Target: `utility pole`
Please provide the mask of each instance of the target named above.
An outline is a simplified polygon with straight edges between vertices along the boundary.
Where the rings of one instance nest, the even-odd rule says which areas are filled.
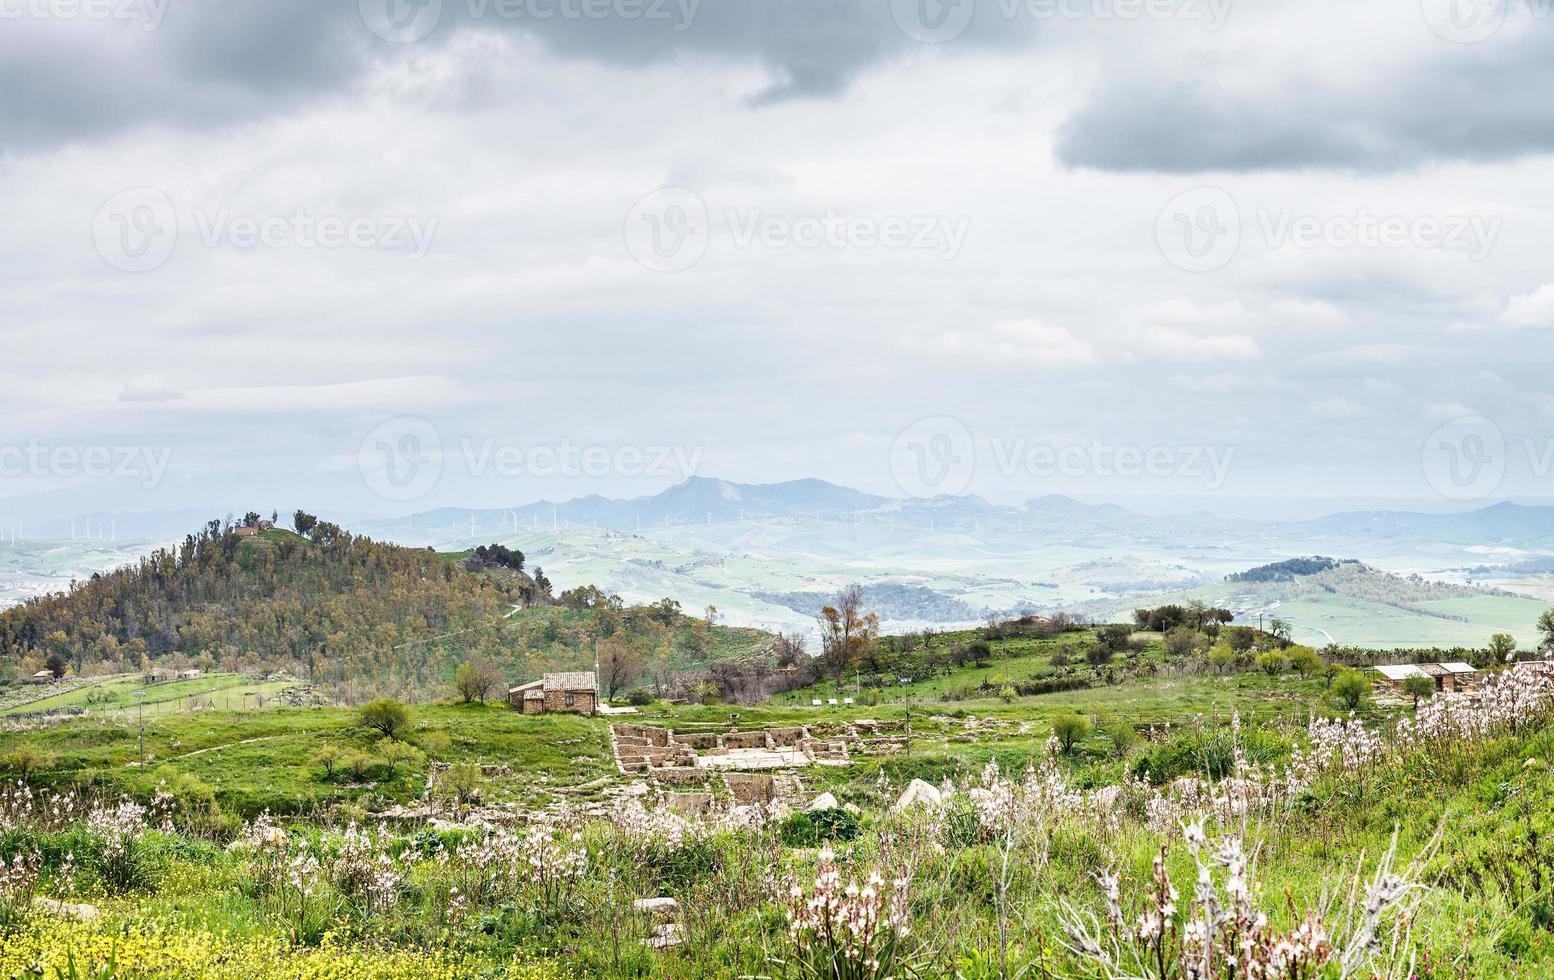
[[[145,762],[144,739],[144,706],[145,690],[138,690],[136,696],[138,705],[139,723],[138,746],[140,760],[139,765],[141,770],[144,770]]]

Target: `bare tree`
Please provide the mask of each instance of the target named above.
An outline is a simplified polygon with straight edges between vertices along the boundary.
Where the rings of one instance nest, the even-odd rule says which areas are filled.
[[[456,671],[454,681],[456,690],[466,703],[477,699],[483,703],[493,692],[500,691],[505,684],[505,676],[500,667],[488,656],[481,655],[472,658],[459,666]]]
[[[617,692],[634,682],[642,675],[645,659],[641,652],[618,634],[605,640],[599,646],[599,662],[602,682],[605,688],[607,697],[613,698]]]
[[[818,617],[822,640],[822,661],[835,682],[839,687],[848,668],[859,663],[872,647],[878,637],[878,619],[876,615],[864,612],[861,586],[854,584],[846,587],[838,594],[836,604],[823,607]]]

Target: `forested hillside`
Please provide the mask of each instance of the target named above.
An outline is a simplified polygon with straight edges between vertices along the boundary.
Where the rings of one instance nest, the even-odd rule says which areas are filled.
[[[134,563],[0,613],[0,675],[23,678],[45,668],[58,675],[129,673],[160,665],[236,671],[279,670],[308,680],[336,697],[353,701],[377,692],[416,697],[444,694],[457,664],[476,658],[488,659],[510,681],[553,668],[593,666],[595,640],[622,664],[623,683],[637,683],[656,663],[680,668],[728,653],[732,638],[705,625],[698,631],[673,603],[629,609],[601,594],[598,602],[552,600],[542,572],[526,573],[521,553],[495,548],[457,556],[391,545],[343,532],[334,525],[303,520],[301,534],[268,528],[239,530],[214,521],[173,549],[160,550]]]

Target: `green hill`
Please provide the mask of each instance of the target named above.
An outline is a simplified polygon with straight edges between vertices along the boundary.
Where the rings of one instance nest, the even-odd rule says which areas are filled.
[[[545,670],[592,667],[599,643],[606,653],[624,648],[632,684],[657,667],[660,677],[759,651],[772,637],[755,630],[725,630],[685,616],[671,602],[631,607],[597,590],[576,590],[554,599],[541,571],[525,572],[521,553],[504,551],[502,559],[395,546],[345,532],[328,522],[308,527],[308,536],[272,529],[254,534],[212,522],[176,546],[0,612],[0,677],[28,676],[46,666],[69,675],[131,674],[158,664],[234,673],[281,671],[309,682],[336,699],[354,702],[381,692],[418,699],[445,693],[457,664],[476,656],[490,657],[510,680],[525,679]]]

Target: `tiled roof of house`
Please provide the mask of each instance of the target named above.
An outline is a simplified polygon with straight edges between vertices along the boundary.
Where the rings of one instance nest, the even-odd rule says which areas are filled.
[[[597,688],[596,674],[591,671],[586,672],[569,672],[549,673],[543,676],[544,691],[575,692],[595,692]]]

